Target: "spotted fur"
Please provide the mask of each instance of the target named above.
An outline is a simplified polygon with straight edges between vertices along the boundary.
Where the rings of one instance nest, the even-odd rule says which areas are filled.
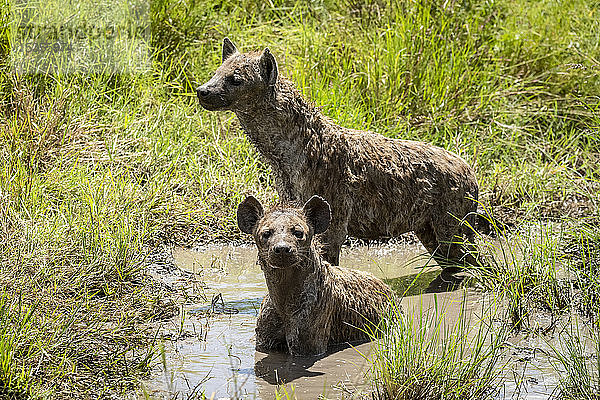
[[[363,239],[384,239],[397,236],[413,230],[425,247],[442,264],[448,259],[473,261],[459,242],[472,243],[473,231],[462,222],[475,227],[478,187],[474,172],[460,157],[444,149],[426,143],[388,138],[371,132],[348,129],[336,124],[300,95],[291,82],[279,77],[275,59],[267,48],[262,52],[240,53],[229,40],[225,38],[223,46],[223,63],[211,79],[197,90],[201,106],[210,110],[231,110],[235,112],[247,136],[272,168],[280,200],[304,202],[315,194],[323,197],[332,205],[333,213],[330,227],[322,237],[324,257],[334,265],[338,265],[340,249],[347,235]]]
[[[253,235],[258,248],[258,260],[266,280],[268,294],[263,301],[257,321],[256,332],[256,349],[263,352],[278,351],[288,351],[294,355],[318,355],[324,353],[329,345],[368,339],[367,331],[378,323],[393,296],[391,289],[375,276],[366,272],[332,266],[320,256],[318,243],[313,236],[326,230],[330,221],[330,208],[326,201],[317,196],[312,197],[302,208],[276,206],[264,215],[262,205],[254,197],[250,196],[238,206],[238,225],[242,231]]]

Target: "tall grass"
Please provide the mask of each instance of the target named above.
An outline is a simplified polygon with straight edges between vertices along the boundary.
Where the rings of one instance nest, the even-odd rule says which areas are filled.
[[[552,349],[551,355],[554,369],[558,372],[561,378],[559,385],[559,397],[563,399],[597,399],[600,392],[600,309],[598,300],[600,293],[600,230],[597,225],[593,225],[583,222],[570,232],[566,242],[565,251],[569,267],[573,275],[572,305],[573,319],[560,333],[558,342]]]
[[[425,2],[396,0],[357,1],[231,1],[159,0],[150,2],[150,69],[144,72],[89,69],[66,74],[20,74],[11,67],[9,39],[17,3],[0,0],[0,279],[3,285],[0,330],[1,386],[11,392],[53,397],[122,395],[147,370],[149,337],[142,323],[171,315],[168,299],[144,274],[143,254],[156,243],[190,244],[208,240],[240,240],[233,212],[246,191],[267,199],[276,197],[269,169],[247,142],[232,113],[209,113],[198,108],[193,89],[208,78],[220,63],[220,41],[227,35],[243,50],[271,47],[283,72],[329,116],[348,126],[374,129],[384,135],[429,141],[457,152],[476,168],[484,202],[506,222],[528,218],[588,215],[597,220],[600,125],[598,54],[600,27],[596,3],[583,0],[560,2],[519,0]],[[509,285],[516,299],[529,292],[550,299],[550,308],[561,308],[552,278],[537,261],[521,273],[511,272],[510,261],[503,267],[518,283]],[[72,9],[50,10],[69,16]]]
[[[574,288],[576,303],[575,305],[576,309],[588,317],[594,319],[600,314],[600,228],[595,224],[591,224],[584,222],[577,225],[577,229],[573,229],[567,239],[565,247],[566,258],[568,259],[570,269],[574,277]]]
[[[575,310],[582,315],[593,320],[599,311],[598,302],[600,291],[600,270],[597,265],[600,259],[598,227],[585,222],[573,223],[547,223],[540,222],[534,225],[522,226],[520,230],[510,231],[502,228],[492,221],[492,227],[495,238],[482,238],[479,247],[488,265],[484,268],[470,268],[471,272],[483,287],[500,295],[505,299],[507,308],[513,327],[517,329],[531,329],[530,319],[538,310],[546,311],[555,316]]]
[[[374,343],[373,358],[373,371],[377,397],[383,399],[480,399],[495,398],[500,384],[498,377],[499,362],[506,331],[493,326],[492,322],[495,317],[495,310],[488,304],[489,309],[482,309],[483,315],[478,317],[467,312],[465,297],[459,304],[438,304],[436,296],[434,304],[428,310],[422,303],[413,310],[400,311],[399,305],[394,306],[388,318],[378,328],[375,336],[382,337]],[[449,309],[459,307],[456,319],[446,316]]]
[[[5,199],[0,210],[0,276],[2,305],[0,343],[3,369],[0,384],[6,391],[20,392],[29,396],[45,395],[54,397],[83,398],[100,395],[117,396],[135,387],[138,378],[149,370],[155,328],[145,325],[150,322],[172,316],[175,310],[163,289],[140,271],[143,260],[139,253],[140,246],[133,232],[133,220],[113,219],[113,225],[107,226],[106,221],[98,223],[100,210],[107,208],[107,199],[88,199],[89,215],[77,215],[67,207],[57,207],[55,219],[30,221],[24,219],[12,202]],[[34,184],[32,192],[38,189]]]
[[[21,358],[26,357],[29,349],[23,347],[22,343],[26,341],[32,330],[32,326],[35,321],[32,317],[35,308],[29,308],[23,305],[20,299],[9,299],[5,293],[0,299],[0,360],[2,361],[0,365],[0,381],[3,385],[0,389],[0,395],[15,398],[24,397],[32,391],[31,384],[28,371],[24,368],[14,368],[14,363]]]
[[[574,323],[566,327],[559,336],[559,343],[552,348],[550,355],[552,359],[552,365],[561,378],[558,387],[558,398],[568,400],[592,400],[597,399],[600,392],[600,329],[598,315],[590,326],[583,326],[578,323]]]
[[[524,227],[519,231],[509,232],[493,223],[496,239],[488,239],[480,244],[480,249],[484,255],[487,265],[483,268],[473,268],[471,271],[485,288],[502,296],[507,302],[508,314],[515,329],[530,328],[530,318],[535,310],[541,309],[555,314],[559,313],[571,304],[571,289],[568,266],[560,246],[565,237],[560,227],[541,223]]]

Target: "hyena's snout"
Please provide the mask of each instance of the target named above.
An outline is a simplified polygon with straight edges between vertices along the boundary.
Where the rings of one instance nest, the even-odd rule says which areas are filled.
[[[296,246],[284,240],[279,240],[272,245],[269,250],[269,262],[273,267],[280,268],[284,268],[292,265],[296,263],[297,259],[297,251]]]
[[[206,109],[212,111],[218,110],[225,109],[230,105],[230,101],[226,98],[223,88],[221,88],[212,80],[200,86],[196,89],[196,93],[199,100],[201,106]]]
[[[205,85],[201,85],[203,86],[199,86],[196,91],[197,95],[197,96],[201,101],[204,97],[205,98],[211,94],[210,89]]]
[[[214,102],[214,98],[218,97],[218,92],[214,85],[213,86],[210,81],[200,86],[196,89],[196,93],[199,100],[202,106],[204,106],[213,102]]]

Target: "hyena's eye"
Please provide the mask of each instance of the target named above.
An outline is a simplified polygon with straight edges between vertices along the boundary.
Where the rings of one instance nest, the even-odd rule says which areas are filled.
[[[272,235],[272,231],[268,230],[261,232],[261,240],[263,241],[267,241]]]
[[[304,237],[304,232],[302,230],[295,228],[294,228],[292,232],[292,233],[295,237],[299,239],[303,239]]]

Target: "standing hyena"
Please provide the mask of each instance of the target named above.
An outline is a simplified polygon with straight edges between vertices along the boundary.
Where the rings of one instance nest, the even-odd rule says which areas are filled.
[[[333,266],[321,258],[314,236],[327,230],[331,218],[329,203],[315,195],[301,208],[277,206],[265,213],[259,201],[250,195],[238,207],[237,215],[238,225],[243,232],[253,235],[258,249],[258,260],[266,280],[268,293],[262,303],[256,326],[256,350],[267,352],[278,350],[288,351],[293,355],[318,355],[326,352],[327,345],[369,339],[368,331],[379,323],[394,296],[392,290],[383,282],[370,273]]]
[[[475,227],[478,187],[474,172],[460,157],[446,150],[425,143],[387,138],[377,134],[340,127],[303,98],[289,81],[279,78],[277,63],[268,48],[262,52],[240,53],[229,39],[225,38],[223,43],[222,64],[211,79],[196,90],[200,103],[207,110],[233,110],[250,140],[272,168],[280,198],[285,201],[305,201],[315,194],[322,196],[331,204],[333,211],[331,225],[322,237],[325,259],[338,266],[340,249],[347,235],[365,239],[385,239],[413,230],[427,250],[440,262],[463,259],[467,254],[469,263],[476,261],[463,250],[464,234],[471,243],[473,232],[462,220]]]

